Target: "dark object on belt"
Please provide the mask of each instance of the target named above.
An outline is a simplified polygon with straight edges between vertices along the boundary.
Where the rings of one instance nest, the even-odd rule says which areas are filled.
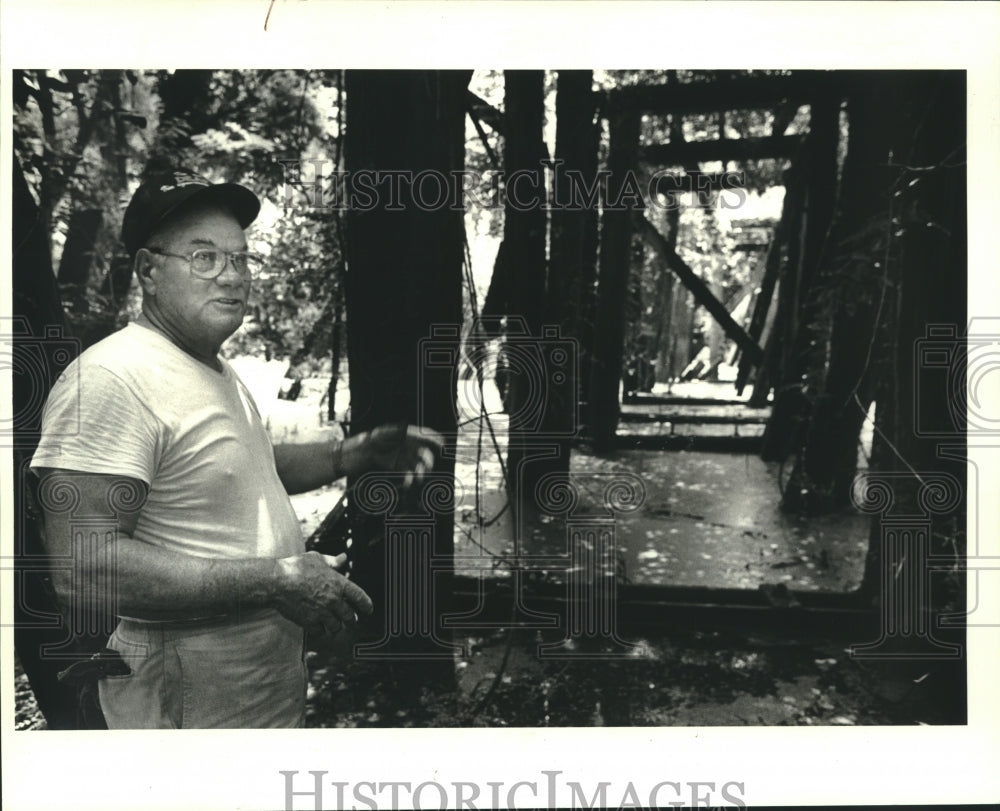
[[[58,681],[76,685],[93,682],[109,676],[124,676],[131,675],[132,671],[117,651],[105,647],[88,659],[75,663],[58,674]]]
[[[100,706],[98,681],[107,676],[130,676],[132,671],[117,651],[105,648],[88,659],[75,663],[58,674],[58,681],[75,687],[77,695],[76,727],[80,729],[97,730],[108,729],[107,724]]]

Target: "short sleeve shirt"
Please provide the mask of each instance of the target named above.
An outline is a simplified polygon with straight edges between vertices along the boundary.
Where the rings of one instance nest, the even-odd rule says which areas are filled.
[[[72,363],[54,385],[44,408],[42,437],[30,467],[55,468],[130,477],[144,481],[150,488],[134,534],[136,539],[178,552],[203,557],[280,557],[302,553],[304,545],[299,523],[276,471],[272,446],[250,393],[224,360],[221,373],[194,359],[155,330],[132,324],[93,346]]]

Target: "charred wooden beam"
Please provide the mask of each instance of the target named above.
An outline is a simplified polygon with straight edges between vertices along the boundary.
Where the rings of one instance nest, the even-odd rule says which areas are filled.
[[[627,634],[644,632],[651,628],[684,628],[689,631],[715,629],[746,631],[752,629],[770,629],[793,635],[823,633],[831,638],[851,641],[872,636],[879,631],[879,614],[861,601],[856,592],[827,593],[807,590],[715,588],[653,584],[622,584],[617,608],[620,631]],[[534,611],[545,611],[563,615],[572,608],[563,584],[540,581],[518,593],[505,581],[484,582],[478,577],[456,576],[456,608],[474,612],[478,621],[508,621],[514,601]]]
[[[791,169],[786,174],[786,191],[780,220],[774,230],[765,261],[765,272],[759,289],[747,333],[755,343],[759,343],[764,330],[780,271],[784,245],[788,238],[792,222],[796,215],[792,208],[798,197],[787,192],[787,185],[791,177]],[[737,392],[741,395],[749,377],[753,364],[748,357],[740,357],[736,385]]]
[[[598,205],[595,199],[591,204],[576,205],[567,210],[554,210],[551,215],[551,226],[548,283],[546,293],[546,323],[560,327],[560,337],[574,340],[581,351],[590,347],[589,334],[585,342],[583,325],[585,309],[589,307],[596,275],[596,240],[592,241],[588,232],[596,223]],[[579,172],[581,177],[596,176],[598,154],[595,129],[596,97],[592,91],[593,75],[592,70],[559,70],[557,84],[555,157],[566,170]],[[550,369],[544,433],[561,436],[558,456],[550,460],[549,466],[564,473],[569,470],[569,438],[579,427],[579,403],[582,392],[578,371],[586,361],[582,351],[575,359],[568,356],[562,369],[549,356]],[[572,198],[571,184],[565,171],[554,177],[555,194],[561,199]]]
[[[701,406],[711,406],[715,407],[732,406],[748,407],[749,403],[744,400],[700,397],[662,396],[639,392],[633,396],[633,406],[658,405]]]
[[[639,160],[649,164],[669,166],[684,165],[696,162],[754,160],[768,158],[791,158],[797,156],[804,140],[799,136],[765,136],[734,139],[722,139],[650,145],[640,148]]]
[[[387,177],[376,186],[374,207],[347,210],[347,272],[344,279],[351,397],[351,434],[355,435],[383,424],[420,423],[440,432],[452,448],[456,429],[456,389],[454,381],[462,319],[463,213],[417,205],[406,183],[396,196]],[[465,93],[470,74],[462,71],[402,70],[348,70],[345,77],[348,121],[344,142],[347,172],[381,166],[410,172],[435,171],[443,174],[464,169]],[[352,578],[370,593],[376,608],[364,631],[389,645],[436,653],[430,637],[392,635],[387,598],[390,544],[366,545],[361,541],[351,545]],[[414,545],[409,588],[415,588],[432,554],[446,561],[453,555],[454,517],[450,510],[434,511],[429,545]],[[366,511],[353,501],[349,513],[353,540],[386,537],[385,515]],[[443,578],[434,611],[441,611],[448,598],[449,569],[434,576]],[[419,510],[419,494],[400,500],[395,517]],[[434,473],[452,476],[455,457],[446,452],[437,462]],[[419,362],[429,338],[440,362]],[[350,476],[348,485],[353,487],[358,476]]]
[[[804,449],[805,433],[816,392],[822,388],[828,367],[828,342],[823,336],[829,335],[832,315],[830,304],[846,270],[848,255],[836,262],[832,254],[840,237],[831,237],[831,227],[838,187],[837,154],[840,130],[840,98],[827,92],[811,100],[810,131],[801,160],[796,163],[801,177],[793,184],[786,184],[786,202],[798,210],[793,234],[788,245],[788,261],[779,278],[779,304],[774,324],[782,332],[777,338],[780,360],[769,383],[775,392],[775,406],[766,432],[764,459],[781,460]],[[862,210],[877,216],[881,203],[869,208],[877,193],[873,192],[870,199],[866,192],[852,201],[845,211],[863,223]],[[859,135],[867,138],[866,126],[856,127],[848,153],[853,149],[852,167],[858,158]],[[797,500],[807,488],[799,487],[791,497]],[[845,177],[851,180],[845,159]],[[854,305],[865,306],[865,300],[857,300]],[[844,492],[845,502],[849,494],[849,486]]]
[[[614,448],[620,450],[677,451],[743,454],[758,454],[763,440],[758,436],[740,436],[730,435],[720,436],[689,434],[682,435],[670,433],[646,434],[630,434],[623,430],[616,435]]]
[[[497,133],[502,135],[504,130],[503,122],[504,118],[503,113],[491,105],[471,90],[466,92],[466,101],[470,114],[481,122],[486,124]]]
[[[518,172],[525,172],[531,182],[520,185],[524,204],[515,204],[515,194],[508,195],[505,205],[503,238],[505,270],[509,284],[507,292],[508,316],[507,334],[515,340],[540,339],[545,315],[546,276],[546,241],[545,182],[541,162],[546,155],[543,137],[544,109],[544,72],[540,70],[509,70],[504,73],[505,94],[504,101],[509,130],[504,142],[503,166],[507,178]],[[524,374],[512,374],[509,378],[507,407],[510,415],[507,471],[512,510],[516,512],[533,500],[536,491],[535,484],[545,474],[538,451],[538,429],[533,421],[538,414],[530,379]],[[568,446],[565,460],[568,468]]]
[[[652,424],[667,423],[681,425],[762,425],[767,423],[768,415],[762,413],[750,415],[684,415],[664,413],[623,412],[620,417],[621,423],[644,424]]]
[[[608,207],[603,211],[599,264],[599,280],[589,414],[591,431],[596,449],[603,451],[612,449],[620,411],[619,388],[622,374],[625,327],[625,306],[630,266],[634,207],[640,203],[634,202],[625,205]],[[608,199],[615,200],[624,195],[629,175],[634,170],[640,123],[638,115],[626,113],[612,119],[610,129]]]
[[[638,214],[634,219],[644,239],[694,296],[697,302],[706,308],[723,329],[727,336],[737,344],[755,363],[759,363],[763,354],[761,349],[733,319],[722,303],[718,301],[707,286],[671,247],[661,233],[642,215]]]

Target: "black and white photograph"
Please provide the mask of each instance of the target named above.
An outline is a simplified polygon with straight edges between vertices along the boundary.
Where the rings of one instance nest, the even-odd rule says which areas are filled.
[[[1000,323],[991,239],[997,206],[998,7],[951,3],[965,22],[922,4],[674,3],[159,3],[119,20],[112,2],[93,7],[88,37],[72,37],[85,13],[53,2],[51,19],[19,2],[4,10],[5,256],[0,332],[3,373],[3,801],[13,808],[618,808],[996,802],[997,711],[988,676],[997,663],[996,506]],[[81,788],[51,793],[48,772],[59,764]],[[31,49],[50,23],[61,37]]]

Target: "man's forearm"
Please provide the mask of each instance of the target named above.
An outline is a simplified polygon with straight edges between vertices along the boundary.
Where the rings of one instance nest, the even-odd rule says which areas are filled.
[[[78,541],[66,509],[46,509],[44,544],[50,558],[54,583],[66,610],[71,612],[90,605],[104,594],[103,583],[114,583],[113,601],[96,607],[104,613],[152,620],[195,619],[270,606],[301,626],[333,631],[357,612],[370,613],[372,604],[365,593],[337,570],[343,560],[309,551],[280,558],[204,558],[164,549],[133,537],[147,489],[145,482],[128,478],[53,469],[41,469],[42,485],[76,493],[81,514],[98,516],[107,511],[113,489],[127,483],[140,495],[131,509],[108,516],[105,528],[97,527],[88,535],[106,539],[98,544]]]
[[[349,440],[343,442],[333,437],[319,441],[296,444],[274,445],[275,466],[279,477],[286,491],[291,495],[308,491],[327,485],[339,478],[356,473],[358,468],[356,443]]]
[[[64,597],[72,597],[72,604],[80,605],[89,595],[77,593],[89,582],[115,582],[117,591],[114,613],[139,619],[162,620],[205,617],[270,606],[277,600],[280,582],[278,560],[266,558],[201,558],[170,551],[121,535],[116,540],[108,541],[85,559],[75,552],[76,581],[69,572],[61,576],[58,570],[54,572],[57,587]]]
[[[401,483],[405,487],[422,478],[434,465],[435,455],[440,453],[444,444],[444,438],[436,432],[421,426],[397,424],[388,424],[351,436],[342,442],[329,438],[316,442],[274,446],[274,453],[277,472],[287,492],[293,494],[317,488],[343,476],[358,475],[370,471],[403,472]]]

